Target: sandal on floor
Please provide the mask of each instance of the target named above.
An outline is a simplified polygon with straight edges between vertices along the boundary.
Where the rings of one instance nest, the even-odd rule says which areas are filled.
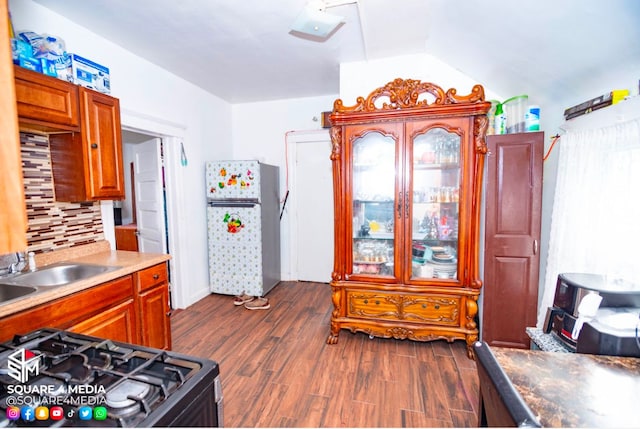
[[[270,308],[270,304],[268,299],[260,297],[258,297],[244,304],[244,308],[251,310],[265,310]]]
[[[239,306],[245,304],[254,300],[254,296],[246,295],[248,294],[243,293],[242,295],[236,296],[234,298],[234,304],[235,306]]]

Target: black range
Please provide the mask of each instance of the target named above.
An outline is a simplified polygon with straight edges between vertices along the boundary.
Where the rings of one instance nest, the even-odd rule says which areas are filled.
[[[16,336],[11,340],[0,345],[0,427],[32,426],[64,427],[69,426],[142,427],[160,426],[201,427],[223,427],[223,410],[222,391],[218,364],[213,361],[172,352],[108,340],[65,331],[47,328]],[[36,410],[41,413],[53,413],[47,417],[37,415]],[[24,414],[18,417],[14,414],[19,410]]]

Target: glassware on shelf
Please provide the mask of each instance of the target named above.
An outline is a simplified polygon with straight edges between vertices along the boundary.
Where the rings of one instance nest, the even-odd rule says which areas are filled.
[[[360,240],[355,244],[353,252],[353,274],[384,274],[385,265],[393,262],[393,247],[390,248],[384,240],[376,240],[369,239],[365,240]]]

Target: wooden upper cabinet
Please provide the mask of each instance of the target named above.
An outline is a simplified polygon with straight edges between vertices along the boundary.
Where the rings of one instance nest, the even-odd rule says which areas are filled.
[[[27,247],[26,233],[27,227],[23,181],[15,94],[13,80],[13,70],[10,45],[8,38],[8,10],[6,0],[0,0],[0,91],[1,95],[0,100],[0,231],[0,254],[4,254],[17,251],[24,251]]]
[[[18,66],[14,66],[17,105],[21,126],[26,129],[31,129],[43,131],[55,131],[63,129],[79,130],[80,121],[78,99],[78,87],[71,83],[44,75]]]
[[[88,196],[92,199],[123,199],[125,195],[120,112],[119,99],[79,86],[81,105],[81,118],[83,153],[86,155],[84,169]]]
[[[478,270],[480,204],[484,156],[486,152],[485,133],[490,103],[485,101],[483,88],[477,84],[469,95],[461,96],[453,89],[446,91],[434,84],[412,80],[397,79],[357,100],[355,106],[345,106],[341,100],[336,100],[331,118],[335,232],[334,269],[331,282],[333,310],[328,344],[337,343],[340,329],[363,332],[371,336],[422,341],[441,339],[466,341],[470,357],[473,343],[478,340],[477,303],[482,284]]]
[[[15,66],[15,81],[19,121],[22,129],[49,132],[49,137],[56,201],[68,201],[117,200],[125,197],[120,112],[118,99],[74,84]]]

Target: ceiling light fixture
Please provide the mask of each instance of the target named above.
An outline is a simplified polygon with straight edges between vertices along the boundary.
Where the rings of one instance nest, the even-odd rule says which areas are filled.
[[[310,0],[306,5],[301,13],[299,14],[291,27],[290,35],[291,34],[307,39],[318,41],[325,41],[339,28],[344,24],[344,17],[332,14],[326,12],[326,9],[343,5],[357,3],[357,0],[334,1],[320,0]]]

